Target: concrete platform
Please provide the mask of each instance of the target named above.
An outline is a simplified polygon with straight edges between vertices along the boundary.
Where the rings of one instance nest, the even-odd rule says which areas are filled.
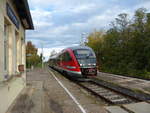
[[[1,101],[0,108],[0,113],[5,113],[8,109],[10,105],[11,105],[18,95],[23,89],[24,87],[25,89],[25,80],[24,82],[23,78],[17,77],[19,78],[15,77],[13,79],[8,82],[5,83],[0,85],[0,103]]]
[[[106,107],[106,108],[109,112],[110,113],[129,113],[120,107],[118,106],[109,106],[111,107]]]
[[[132,104],[124,105],[123,104],[124,107],[133,112],[138,113],[150,113],[150,104],[149,104],[145,102],[141,102],[139,103]]]
[[[107,112],[103,105],[95,99],[91,98],[91,96],[85,94],[80,88],[80,87],[70,81],[58,73],[56,72],[54,72],[54,77],[52,73],[50,73],[48,68],[44,68],[46,69],[35,69],[32,71],[27,73],[27,85],[26,92],[20,96],[22,97],[18,99],[17,99],[15,103],[8,112],[9,113],[22,113],[20,112],[29,113],[107,113]],[[26,96],[27,97],[23,100],[20,100],[25,94]],[[58,80],[59,78],[59,83],[55,78],[56,76]],[[64,85],[64,87],[61,86],[60,83]],[[71,93],[72,97],[68,92],[69,91]],[[66,91],[66,89],[69,90],[67,91]]]
[[[122,76],[118,75],[105,73],[101,72],[98,72],[98,74],[97,78],[100,79],[104,80],[105,81],[109,81],[111,82],[127,88],[135,90],[140,90],[146,93],[150,94],[150,81],[146,80],[144,80],[136,78]]]

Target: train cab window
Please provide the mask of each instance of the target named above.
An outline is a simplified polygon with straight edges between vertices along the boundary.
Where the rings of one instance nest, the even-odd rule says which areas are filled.
[[[65,61],[65,54],[63,54],[65,53],[61,54],[61,55],[60,57],[62,61]]]
[[[67,51],[65,54],[65,60],[67,61],[71,61],[72,60],[70,55]]]
[[[70,54],[67,52],[66,52],[62,54],[62,60],[67,62],[72,60]]]

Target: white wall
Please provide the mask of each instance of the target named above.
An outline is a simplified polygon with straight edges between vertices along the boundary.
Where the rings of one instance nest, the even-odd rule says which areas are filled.
[[[25,40],[25,30],[21,24],[21,22],[20,21],[20,25],[18,30],[14,24],[13,24],[9,18],[6,13],[6,1],[7,1],[12,8],[14,12],[18,19],[19,19],[18,15],[14,8],[12,4],[12,0],[4,0],[0,0],[0,81],[3,81],[4,79],[4,75],[8,75],[11,76],[16,74],[18,70],[18,65],[23,64],[25,65],[26,63],[26,59],[25,50],[25,41],[20,41],[23,40],[21,39]],[[9,25],[8,32],[8,45],[7,50],[8,48],[7,57],[7,71],[4,70],[4,23],[10,24]],[[16,35],[17,33],[17,37]]]

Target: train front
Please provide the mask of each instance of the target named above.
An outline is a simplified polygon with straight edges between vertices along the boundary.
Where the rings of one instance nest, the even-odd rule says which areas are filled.
[[[84,77],[92,76],[96,76],[97,74],[96,58],[95,54],[91,48],[84,48],[75,50],[74,49],[74,53],[78,62],[80,66],[81,72]]]

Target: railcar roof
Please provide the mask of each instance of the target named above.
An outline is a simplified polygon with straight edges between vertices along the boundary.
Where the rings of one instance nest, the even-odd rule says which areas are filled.
[[[87,46],[75,46],[71,47],[68,47],[73,50],[82,49],[90,49],[91,51],[91,48]]]
[[[69,47],[65,49],[64,49],[60,52],[55,55],[50,57],[50,59],[55,59],[60,55],[67,49],[77,50],[80,49],[87,49],[92,50],[90,47],[86,46],[71,46],[73,47]]]
[[[50,57],[50,59],[56,59],[58,56],[58,54],[55,55]]]

